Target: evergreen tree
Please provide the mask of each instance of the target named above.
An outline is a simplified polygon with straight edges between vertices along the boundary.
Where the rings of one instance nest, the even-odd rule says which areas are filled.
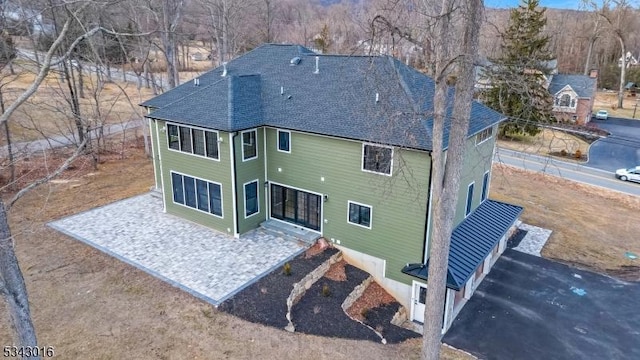
[[[545,15],[546,8],[538,8],[539,0],[523,0],[522,4],[511,11],[509,25],[502,37],[501,56],[491,60],[492,64],[487,70],[487,74],[492,86],[484,92],[483,97],[486,105],[508,116],[508,120],[501,125],[500,136],[517,133],[524,133],[533,136],[540,131],[538,124],[552,121],[554,118],[552,114],[553,98],[547,89],[548,85],[547,79],[555,66],[554,57],[548,48],[550,37],[541,33],[547,21]]]

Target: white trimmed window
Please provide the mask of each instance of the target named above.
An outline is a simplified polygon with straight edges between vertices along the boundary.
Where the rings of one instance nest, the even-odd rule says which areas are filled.
[[[244,200],[245,214],[245,218],[247,218],[258,213],[259,213],[259,194],[258,185],[259,183],[257,179],[248,183],[244,184]]]
[[[493,133],[493,127],[489,127],[481,131],[480,133],[476,134],[476,145],[478,145],[491,138]]]
[[[219,161],[218,131],[213,131],[193,128],[185,126],[172,124],[167,124],[167,131],[168,145],[169,149],[182,152],[214,159]]]
[[[221,184],[212,182],[181,174],[171,171],[173,198],[173,202],[185,206],[223,218],[222,205],[222,193]]]
[[[468,185],[468,189],[466,201],[465,212],[465,217],[469,215],[471,213],[472,209],[473,196],[475,183],[473,181],[472,183]]]
[[[391,147],[368,144],[363,144],[363,148],[362,152],[363,156],[362,163],[362,171],[373,172],[387,175],[391,175],[392,171],[393,148]]]
[[[350,201],[348,201],[348,222],[352,224],[371,229],[372,210],[371,206]]]
[[[242,133],[242,142],[243,144],[242,149],[243,161],[249,160],[257,158],[257,130],[250,130]]]
[[[279,130],[277,131],[278,143],[278,151],[283,152],[290,153],[291,151],[291,133],[288,131],[283,130]]]

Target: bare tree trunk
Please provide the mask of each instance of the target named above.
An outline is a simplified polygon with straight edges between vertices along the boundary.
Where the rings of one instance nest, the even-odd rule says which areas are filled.
[[[436,47],[436,91],[434,96],[433,161],[433,229],[429,251],[428,288],[426,302],[422,353],[420,358],[430,360],[439,358],[441,333],[446,295],[446,283],[450,242],[458,197],[466,141],[473,98],[474,82],[474,64],[477,56],[479,39],[478,35],[484,9],[482,0],[471,0],[458,4],[463,12],[463,35],[460,47],[460,57],[456,60],[457,68],[457,77],[446,160],[444,160],[443,142],[444,126],[448,98],[446,83],[451,51],[449,44],[453,43],[451,19],[453,8],[453,0],[444,0],[441,11],[441,16],[438,20],[438,41]]]
[[[4,202],[0,197],[0,292],[5,300],[9,314],[11,326],[14,331],[14,343],[18,346],[24,346],[37,347],[37,341],[35,329],[31,320],[29,305],[26,287],[15,253],[14,243],[9,226]],[[39,357],[31,357],[28,359],[39,359]]]
[[[589,75],[590,70],[591,66],[591,60],[594,46],[597,39],[597,37],[593,36],[589,39],[589,41],[588,48],[585,65],[583,74],[585,75]]]
[[[7,148],[8,156],[10,171],[10,187],[12,190],[15,186],[14,181],[15,183],[15,169],[14,156],[12,147],[10,130],[8,121],[5,121],[3,125],[4,125],[5,134],[7,143]],[[5,109],[2,87],[0,87],[0,109],[3,114]]]
[[[85,98],[84,89],[83,69],[82,64],[79,60],[77,63],[78,65],[77,70],[78,68],[78,87],[79,97],[81,98]]]
[[[626,58],[626,49],[624,40],[622,36],[618,33],[618,39],[621,47],[622,59],[621,57],[620,81],[618,95],[618,103],[617,105],[619,109],[623,109],[624,91],[625,84],[626,78],[626,69],[627,65]]]

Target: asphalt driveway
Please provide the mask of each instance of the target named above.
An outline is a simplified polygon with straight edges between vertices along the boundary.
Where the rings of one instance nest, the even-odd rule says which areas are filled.
[[[542,258],[507,249],[458,316],[443,340],[450,345],[467,351],[482,359],[640,359],[640,283],[628,283],[590,272],[580,270]]]
[[[617,118],[610,118],[606,120],[592,120],[599,127],[610,132],[612,135],[594,142],[591,146],[589,152],[589,160],[586,164],[587,166],[609,171],[613,171],[620,168],[628,168],[634,166],[640,165],[640,120]]]

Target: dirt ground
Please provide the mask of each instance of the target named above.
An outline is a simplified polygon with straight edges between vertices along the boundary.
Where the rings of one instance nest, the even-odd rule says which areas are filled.
[[[63,359],[241,359],[267,358],[292,359],[417,359],[421,341],[411,341],[398,345],[384,345],[371,342],[334,339],[290,333],[247,322],[218,311],[214,307],[135,268],[45,226],[45,222],[148,191],[153,181],[152,163],[144,157],[140,148],[129,148],[126,161],[102,157],[107,160],[95,172],[88,161],[80,159],[74,168],[57,181],[29,194],[18,202],[10,211],[10,220],[21,268],[24,274],[29,294],[32,314],[40,345],[54,346],[57,357]],[[11,344],[11,338],[3,302],[0,306],[0,344]],[[446,359],[463,359],[465,355],[443,347]]]

